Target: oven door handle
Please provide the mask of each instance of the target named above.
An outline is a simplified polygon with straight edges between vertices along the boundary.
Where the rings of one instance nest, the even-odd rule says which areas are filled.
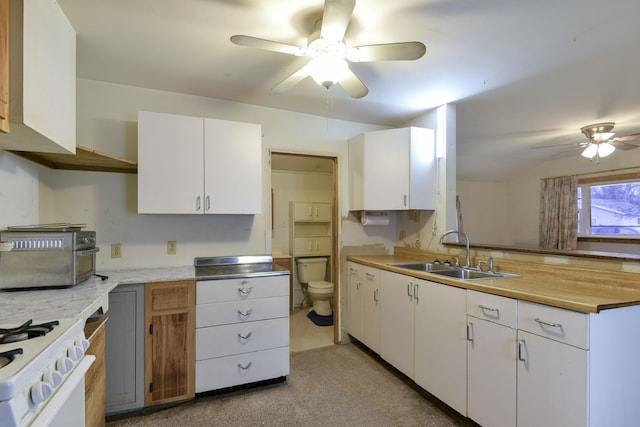
[[[76,256],[85,256],[97,253],[101,249],[98,247],[90,249],[76,251]]]

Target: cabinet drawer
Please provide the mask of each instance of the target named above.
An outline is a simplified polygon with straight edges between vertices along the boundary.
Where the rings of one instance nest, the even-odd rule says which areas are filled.
[[[549,306],[523,301],[518,301],[518,329],[522,330],[557,341],[566,343],[580,348],[589,349],[589,341],[588,336],[589,332],[588,315],[586,314]]]
[[[196,360],[212,358],[285,346],[289,346],[289,317],[287,317],[254,322],[242,323],[196,329]]]
[[[153,283],[146,286],[150,293],[149,299],[151,305],[150,310],[153,311],[173,309],[190,307],[194,305],[192,286],[194,286],[194,281],[181,281],[179,282]]]
[[[196,362],[196,389],[197,393],[265,380],[289,375],[289,346],[274,349],[204,360]]]
[[[319,236],[317,237],[296,237],[294,240],[294,253],[297,255],[312,255],[331,254],[331,246],[332,238],[329,236]]]
[[[515,329],[517,324],[517,300],[495,295],[471,290],[467,290],[467,314],[475,317],[493,322]]]
[[[218,302],[244,300],[289,295],[289,275],[280,275],[278,276],[272,276],[245,278],[241,278],[199,281],[196,285],[196,303],[200,304]]]
[[[258,299],[252,299],[244,301],[231,301],[216,303],[200,304],[196,305],[196,328],[254,321],[289,316],[289,300],[288,296],[277,297]]]

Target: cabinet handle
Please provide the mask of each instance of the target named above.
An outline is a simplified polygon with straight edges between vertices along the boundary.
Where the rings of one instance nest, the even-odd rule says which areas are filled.
[[[314,216],[318,217],[318,208],[316,208],[318,207],[314,208]]]
[[[250,365],[251,367],[252,362],[249,362],[244,366],[240,364],[237,365],[239,369],[245,370],[249,369]]]
[[[358,271],[358,270],[354,268],[350,268],[350,272],[352,275],[356,275]]]
[[[374,292],[373,297],[374,295],[374,301],[378,302],[379,301],[378,294],[378,289],[375,289]]]
[[[311,217],[313,216],[312,211],[312,207],[309,207],[308,211],[308,215]]]
[[[497,308],[488,307],[483,305],[479,305],[479,307],[484,313],[484,311],[488,311],[494,313],[495,313],[496,316],[499,316],[499,309]]]
[[[375,275],[370,273],[366,273],[366,275],[367,279],[372,280],[375,278]]]
[[[539,318],[535,318],[534,320],[539,323],[539,324],[544,325],[551,327],[558,328],[562,328],[562,324],[560,323],[553,323],[545,321]]]
[[[467,340],[471,342],[474,342],[473,323],[472,322],[468,322],[467,325]]]
[[[239,333],[237,334],[240,339],[244,340],[248,340],[251,336],[252,332],[250,332],[245,335],[244,335],[241,333]]]
[[[200,211],[201,207],[201,196],[198,196],[196,199],[196,211]]]
[[[413,296],[411,288],[411,283],[408,283],[407,286],[407,293],[410,298]]]
[[[210,201],[210,196],[207,195],[205,201],[205,211],[209,211],[210,209],[211,204]]]
[[[361,286],[361,282],[358,282],[356,286],[357,291],[359,291]]]
[[[315,250],[318,251],[319,249],[319,244],[316,240],[314,243],[315,243]]]
[[[250,294],[253,288],[251,287],[246,287],[242,286],[244,287],[239,287],[238,289],[241,294],[246,295]]]
[[[314,244],[310,241],[309,243],[308,241],[308,250],[311,251],[312,249],[312,244]]]
[[[237,310],[238,314],[241,316],[246,318],[247,317],[252,313],[252,309],[250,309],[246,311]]]
[[[518,345],[518,359],[521,361],[526,362],[526,344],[525,340],[519,340]]]
[[[419,299],[418,292],[419,285],[418,284],[414,284],[413,291],[413,296],[416,301],[420,300]]]
[[[406,208],[407,204],[407,198],[408,200],[406,193],[403,197],[403,204]]]

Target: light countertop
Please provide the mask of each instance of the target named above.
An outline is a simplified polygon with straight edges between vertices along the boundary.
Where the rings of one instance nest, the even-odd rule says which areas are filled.
[[[186,267],[141,269],[137,270],[101,271],[100,273],[109,277],[106,281],[95,276],[73,287],[60,289],[47,289],[12,291],[0,291],[0,324],[21,323],[30,319],[37,321],[49,321],[59,319],[75,319],[80,318],[84,321],[100,307],[108,308],[108,293],[118,285],[180,280],[195,279],[195,271],[193,266]]]

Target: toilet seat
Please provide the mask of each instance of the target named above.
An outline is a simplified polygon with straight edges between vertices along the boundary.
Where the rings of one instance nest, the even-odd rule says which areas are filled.
[[[309,292],[317,294],[333,294],[333,283],[325,281],[313,281],[308,284],[308,288]]]

